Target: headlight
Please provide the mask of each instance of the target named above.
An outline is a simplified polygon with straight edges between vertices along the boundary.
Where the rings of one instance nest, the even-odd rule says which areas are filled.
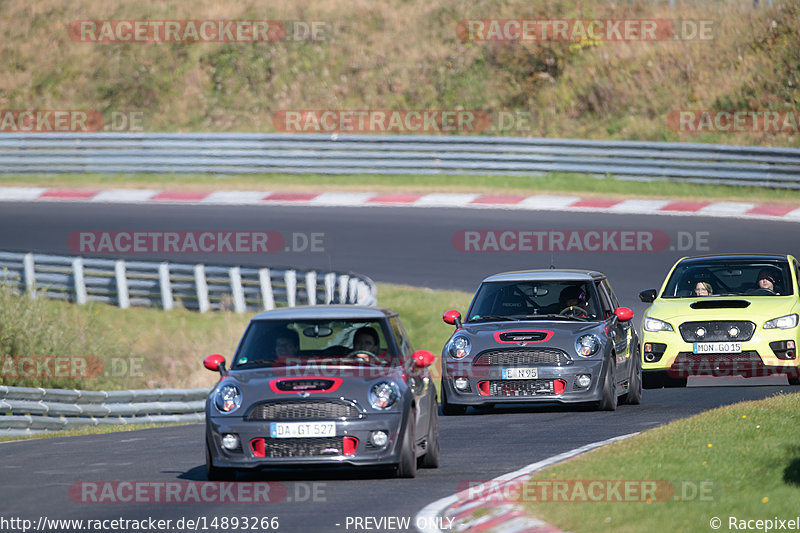
[[[370,405],[375,409],[386,409],[392,406],[399,397],[399,390],[396,384],[392,382],[381,381],[371,387],[368,397]]]
[[[796,327],[798,324],[798,314],[791,314],[776,318],[775,318],[766,322],[763,327],[765,329],[790,329]]]
[[[646,317],[644,321],[644,330],[653,332],[664,331],[674,331],[672,326],[668,323],[654,318]]]
[[[448,350],[449,355],[454,358],[460,359],[470,354],[471,344],[468,338],[463,336],[455,336],[450,342]]]
[[[576,340],[575,347],[577,353],[582,356],[587,357],[594,355],[598,350],[600,346],[600,341],[598,337],[592,334],[588,334],[580,337]]]
[[[235,385],[231,384],[227,384],[220,387],[217,391],[214,398],[216,407],[220,412],[227,413],[233,412],[241,406],[242,399],[241,390]]]

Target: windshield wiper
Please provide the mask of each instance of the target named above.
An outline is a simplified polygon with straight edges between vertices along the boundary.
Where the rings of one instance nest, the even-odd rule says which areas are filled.
[[[487,316],[482,316],[472,319],[468,321],[470,323],[488,321],[515,321],[519,319],[509,317],[511,316],[490,315],[485,315]]]
[[[525,320],[532,319],[565,319],[570,320],[574,319],[579,320],[584,322],[588,322],[590,318],[577,315],[548,314],[541,314],[539,315],[525,315]]]

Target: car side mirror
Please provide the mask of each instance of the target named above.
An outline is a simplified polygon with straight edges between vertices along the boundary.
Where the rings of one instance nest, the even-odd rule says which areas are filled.
[[[462,328],[461,316],[460,312],[456,310],[450,310],[445,312],[443,316],[443,321],[448,324],[457,326],[455,328]]]
[[[628,322],[633,318],[634,314],[632,310],[626,307],[618,307],[614,312],[614,313],[620,322]]]
[[[418,368],[425,368],[431,365],[435,360],[435,356],[430,352],[426,350],[416,350],[412,355],[412,359]]]
[[[205,358],[203,362],[206,369],[213,371],[217,371],[223,376],[227,374],[225,366],[225,359],[222,355],[218,354],[212,354]]]
[[[639,295],[640,300],[645,303],[653,303],[657,295],[657,289],[649,289],[640,292]]]

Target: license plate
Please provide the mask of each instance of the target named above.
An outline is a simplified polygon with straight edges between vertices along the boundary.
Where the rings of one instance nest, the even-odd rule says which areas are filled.
[[[714,353],[742,353],[741,343],[737,342],[710,342],[706,343],[693,343],[693,353],[697,354]]]
[[[503,380],[528,379],[538,379],[538,368],[523,367],[525,368],[503,368],[501,372],[501,376]]]
[[[270,436],[273,438],[302,438],[325,437],[333,437],[336,433],[336,429],[335,422],[317,422],[313,423],[270,423]]]

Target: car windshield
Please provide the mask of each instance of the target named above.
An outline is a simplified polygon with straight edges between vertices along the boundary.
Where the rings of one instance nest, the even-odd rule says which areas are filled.
[[[598,307],[590,281],[564,281],[546,280],[538,281],[484,282],[478,290],[469,309],[466,322],[478,322],[490,320],[550,319],[591,318],[598,318]]]
[[[386,341],[389,337],[382,321],[354,320],[254,320],[247,329],[232,364],[232,369],[259,367],[291,366],[323,363],[334,364],[364,364],[387,365],[398,364],[394,345]],[[368,352],[374,356],[357,357],[356,353]]]
[[[662,294],[662,298],[689,298],[723,296],[764,296],[791,295],[793,292],[788,261],[710,260],[705,262],[692,261],[679,264],[672,273]]]

